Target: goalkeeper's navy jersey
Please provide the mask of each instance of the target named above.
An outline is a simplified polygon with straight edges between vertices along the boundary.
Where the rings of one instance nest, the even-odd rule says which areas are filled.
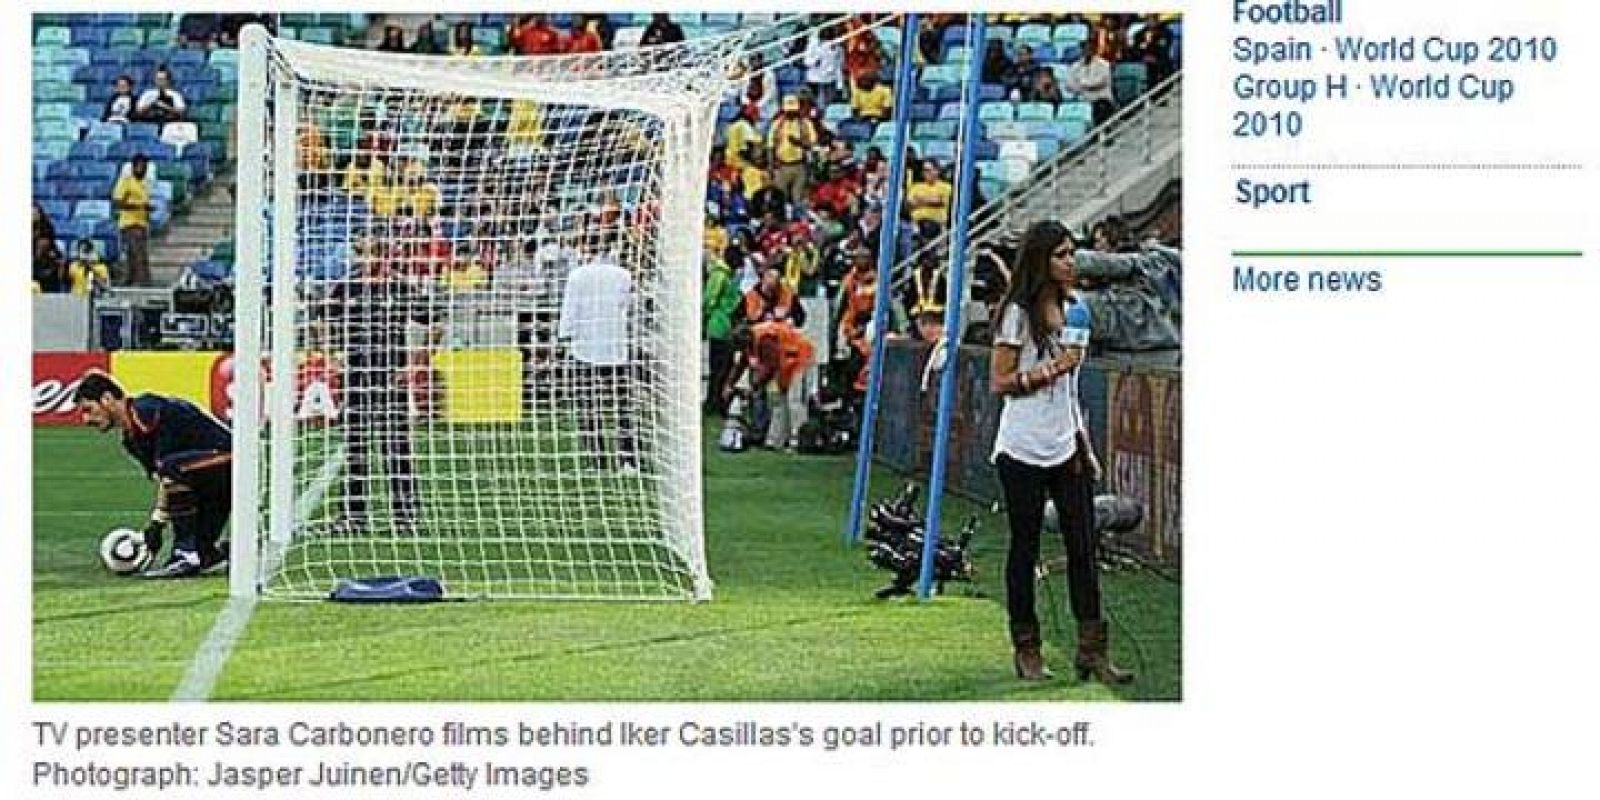
[[[175,461],[185,461],[231,453],[231,430],[210,414],[184,399],[153,394],[144,394],[128,399],[129,424],[122,441],[124,448],[152,475],[173,467]]]

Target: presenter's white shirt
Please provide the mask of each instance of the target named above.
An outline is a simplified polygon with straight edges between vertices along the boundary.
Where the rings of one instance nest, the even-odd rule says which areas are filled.
[[[1110,65],[1103,59],[1097,57],[1092,59],[1086,64],[1080,61],[1070,66],[1067,71],[1066,82],[1068,88],[1090,103],[1100,100],[1114,101],[1111,70]]]
[[[1052,467],[1065,462],[1075,454],[1078,444],[1077,432],[1084,427],[1084,417],[1080,403],[1078,378],[1081,368],[1059,378],[1050,386],[1025,395],[1005,396],[991,461],[1003,453],[1020,462],[1039,467]],[[1011,345],[1019,348],[1019,373],[1051,360],[1051,355],[1041,353],[1030,331],[1026,315],[1021,307],[1013,303],[1003,309],[995,340],[996,345]],[[1053,336],[1057,348],[1066,347],[1067,335],[1065,326]],[[1064,303],[1063,319],[1067,310]]]
[[[632,293],[632,280],[630,274],[608,257],[601,257],[575,267],[567,278],[559,324],[559,337],[570,342],[571,353],[578,361],[595,365],[620,365],[628,362],[628,314]]]

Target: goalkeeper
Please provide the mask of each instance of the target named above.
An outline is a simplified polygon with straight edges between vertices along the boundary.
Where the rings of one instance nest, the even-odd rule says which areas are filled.
[[[145,393],[131,399],[114,377],[93,369],[83,376],[73,398],[86,423],[103,432],[120,429],[123,446],[157,484],[157,494],[151,519],[143,534],[153,559],[163,546],[163,532],[169,521],[175,530],[174,549],[165,565],[143,572],[142,577],[160,579],[191,577],[220,570],[227,562],[226,548],[218,541],[231,509],[231,432],[223,423],[185,399]]]

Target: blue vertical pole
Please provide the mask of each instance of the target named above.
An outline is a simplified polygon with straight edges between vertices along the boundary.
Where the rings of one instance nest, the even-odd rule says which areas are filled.
[[[848,544],[856,544],[861,534],[861,524],[870,476],[887,328],[890,314],[891,272],[896,260],[905,170],[905,158],[913,98],[913,55],[918,33],[918,13],[907,13],[904,18],[899,58],[896,65],[893,149],[890,157],[890,174],[882,217],[878,258],[878,285],[872,322],[874,335],[868,369],[868,387],[858,444],[858,454],[852,499],[844,537]]]
[[[938,548],[949,443],[949,433],[956,403],[956,381],[959,362],[960,322],[965,288],[969,224],[975,180],[976,145],[981,138],[978,123],[986,29],[984,15],[976,12],[967,47],[966,103],[963,112],[960,149],[958,155],[958,182],[955,207],[951,218],[952,232],[946,287],[944,341],[947,357],[940,377],[939,398],[934,439],[934,450],[927,496],[924,545],[918,591],[920,599],[931,597],[936,553]]]

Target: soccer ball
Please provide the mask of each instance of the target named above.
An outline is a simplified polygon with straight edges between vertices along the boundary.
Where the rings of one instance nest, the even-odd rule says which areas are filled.
[[[111,531],[103,539],[100,546],[100,554],[103,565],[112,573],[124,575],[140,571],[148,565],[151,559],[151,553],[145,544],[143,534],[132,529],[120,528]]]

